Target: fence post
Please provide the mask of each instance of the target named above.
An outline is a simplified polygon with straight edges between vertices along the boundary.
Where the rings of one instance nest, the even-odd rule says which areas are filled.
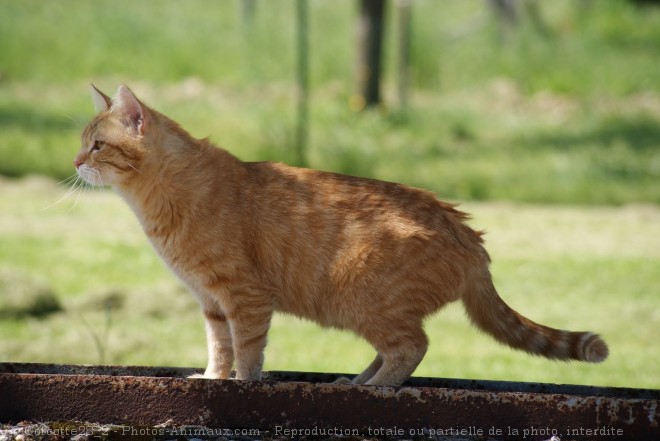
[[[384,31],[385,0],[360,0],[360,5],[358,27],[358,46],[357,73],[358,93],[363,98],[362,108],[379,104],[381,100],[380,91],[380,83],[382,59],[382,43]]]
[[[308,31],[307,0],[296,0],[296,22],[297,30],[296,35],[297,57],[297,121],[295,145],[295,161],[296,165],[303,166],[307,164],[306,152],[308,139],[308,106],[309,96],[308,63]]]

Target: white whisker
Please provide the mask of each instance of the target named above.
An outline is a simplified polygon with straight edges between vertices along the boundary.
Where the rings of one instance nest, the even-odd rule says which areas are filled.
[[[55,202],[48,206],[41,209],[43,211],[51,208],[60,203],[80,189],[82,178],[76,175],[69,178],[62,182],[70,181],[71,187],[66,193],[66,194],[61,197]]]
[[[142,174],[141,172],[130,163],[127,161],[125,161],[128,166],[137,172],[137,173]]]
[[[83,179],[82,183],[77,193],[76,198],[74,202],[70,208],[66,211],[67,214],[73,210],[77,205],[80,198],[84,191],[87,186],[87,185]]]
[[[61,181],[57,182],[56,186],[57,185],[68,185],[74,181],[80,178],[77,174],[74,174]]]
[[[84,123],[83,123],[69,114],[62,111],[61,115],[67,119],[72,122],[75,127],[66,131],[71,131],[76,130],[81,131],[84,126]]]
[[[91,182],[92,181],[94,181],[90,184],[90,188],[94,186],[103,186],[103,183],[101,175],[99,171],[95,169],[89,169],[92,174]]]
[[[69,177],[58,183],[58,185],[69,187],[66,193],[55,202],[41,209],[45,210],[49,209],[75,194],[75,199],[72,205],[66,212],[68,213],[76,207],[80,200],[84,199],[87,192],[95,187],[102,187],[105,185],[100,171],[85,164],[83,164],[78,167],[77,173]]]

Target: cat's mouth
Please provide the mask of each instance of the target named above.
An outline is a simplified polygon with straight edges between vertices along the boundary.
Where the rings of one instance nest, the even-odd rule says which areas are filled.
[[[92,167],[88,165],[83,163],[77,169],[77,174],[86,182],[91,185],[96,186],[104,186],[103,180],[99,171]]]

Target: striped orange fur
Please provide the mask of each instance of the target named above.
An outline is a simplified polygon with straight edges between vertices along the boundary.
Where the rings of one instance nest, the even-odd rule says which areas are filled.
[[[140,102],[127,87],[121,86],[113,100],[93,87],[92,94],[98,113],[82,134],[82,147],[74,162],[80,176],[92,184],[112,186],[132,208],[157,252],[175,273],[191,288],[200,302],[206,321],[209,361],[204,377],[227,378],[235,366],[237,379],[260,380],[268,329],[275,310],[310,319],[322,325],[350,330],[369,341],[378,353],[373,363],[352,381],[359,383],[397,385],[408,379],[424,356],[429,342],[422,325],[425,318],[449,302],[461,299],[473,324],[503,343],[527,352],[561,360],[603,361],[609,353],[605,342],[593,333],[563,331],[536,324],[508,307],[495,291],[489,270],[490,259],[482,244],[482,234],[465,225],[466,215],[428,192],[398,184],[298,168],[267,162],[245,163],[205,140],[194,139],[174,122]]]

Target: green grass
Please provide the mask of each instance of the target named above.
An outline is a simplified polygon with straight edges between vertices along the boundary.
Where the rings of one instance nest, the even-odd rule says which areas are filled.
[[[494,261],[492,269],[498,289],[507,302],[532,319],[555,327],[600,332],[611,347],[611,357],[601,365],[551,362],[502,347],[470,326],[459,304],[452,304],[426,323],[432,346],[415,375],[660,388],[660,348],[657,343],[660,303],[656,288],[660,283],[660,209],[649,204],[616,208],[541,206],[506,203],[470,203],[463,207],[474,215],[473,226],[487,229],[487,247]],[[207,360],[202,315],[192,295],[183,289],[157,258],[124,202],[109,191],[94,191],[84,194],[72,210],[76,197],[70,197],[54,207],[42,210],[65,194],[65,189],[41,178],[0,182],[0,276],[14,269],[55,293],[65,311],[42,318],[0,320],[0,359],[4,361],[30,361],[64,363],[110,363],[151,365],[204,366]],[[276,315],[270,334],[265,369],[358,373],[374,355],[373,349],[349,333],[326,329],[286,316]]]
[[[486,228],[496,282],[505,300],[532,318],[556,327],[587,329],[602,333],[612,348],[611,359],[599,366],[554,363],[510,351],[472,329],[456,304],[428,321],[431,349],[416,374],[660,388],[658,274],[660,174],[660,8],[637,8],[622,0],[602,0],[590,8],[571,0],[541,3],[548,31],[540,32],[526,19],[516,32],[502,36],[481,0],[414,2],[410,105],[399,109],[396,98],[395,13],[389,10],[384,77],[385,105],[356,115],[348,106],[353,90],[355,0],[310,2],[310,135],[308,154],[310,167],[407,183],[435,191],[444,200],[513,202],[468,203],[476,227]],[[144,101],[178,121],[194,135],[211,139],[246,160],[291,161],[295,122],[294,2],[287,0],[260,1],[254,23],[241,23],[236,1],[109,0],[81,1],[0,0],[0,176],[46,175],[61,180],[73,174],[72,160],[78,148],[80,132],[93,115],[88,89],[90,81],[111,95],[121,82],[129,84]],[[42,288],[56,294],[65,311],[42,319],[1,319],[0,359],[22,361],[188,365],[203,366],[206,361],[202,318],[192,296],[184,292],[155,256],[128,209],[110,192],[90,192],[69,212],[74,197],[43,211],[66,192],[45,178],[0,182],[0,277],[18,272],[20,277],[0,280],[0,287],[23,282],[26,290]],[[370,347],[350,335],[280,316],[275,319],[265,368],[357,372],[374,357]]]
[[[408,109],[397,108],[395,94],[395,55],[396,13],[389,13],[384,79],[385,105],[377,111],[356,115],[347,106],[353,92],[355,1],[310,2],[311,98],[309,166],[397,181],[429,188],[446,197],[463,200],[506,200],[597,205],[660,201],[660,43],[660,8],[636,8],[626,1],[602,0],[597,7],[582,9],[577,2],[562,0],[541,5],[550,33],[542,34],[525,20],[518,31],[503,39],[482,1],[419,2],[414,5],[411,103]],[[79,132],[93,114],[87,91],[90,80],[111,94],[122,81],[128,83],[148,103],[174,118],[198,137],[208,136],[246,160],[291,161],[295,122],[294,45],[293,1],[283,0],[260,2],[253,25],[241,23],[236,2],[190,1],[184,5],[173,1],[0,1],[0,174],[17,177],[40,172],[61,179],[72,173],[71,159],[77,149]]]

